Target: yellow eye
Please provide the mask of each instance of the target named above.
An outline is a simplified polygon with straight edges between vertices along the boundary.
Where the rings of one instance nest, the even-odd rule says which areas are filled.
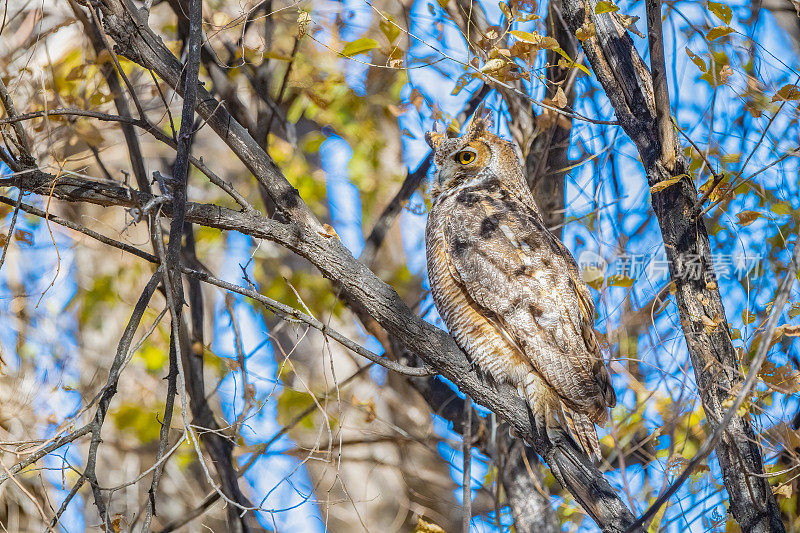
[[[465,150],[464,151],[458,152],[455,157],[455,161],[463,165],[467,165],[471,163],[475,160],[476,156],[475,152]]]

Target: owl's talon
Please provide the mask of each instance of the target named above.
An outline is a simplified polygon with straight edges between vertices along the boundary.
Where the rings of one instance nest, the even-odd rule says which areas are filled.
[[[553,446],[557,447],[559,446],[563,447],[568,446],[569,437],[567,435],[561,427],[548,426],[546,430],[548,439],[549,439]]]
[[[546,418],[543,414],[539,413],[533,413],[533,424],[536,431],[540,436],[548,436],[548,432]]]

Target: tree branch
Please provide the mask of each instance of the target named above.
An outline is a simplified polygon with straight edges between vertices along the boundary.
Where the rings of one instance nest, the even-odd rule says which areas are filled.
[[[353,257],[338,239],[325,232],[296,223],[266,218],[252,212],[241,212],[214,205],[187,202],[185,221],[218,229],[235,231],[276,242],[310,261],[328,279],[338,284],[347,296],[360,304],[367,313],[412,353],[419,355],[429,366],[457,385],[460,389],[510,423],[516,433],[525,437],[545,460],[555,475],[604,531],[624,531],[635,519],[602,475],[573,443],[552,444],[546,437],[535,432],[528,418],[528,408],[513,388],[505,385],[491,385],[478,375],[470,362],[448,334],[416,316],[405,304],[394,290]],[[108,206],[140,207],[152,200],[153,196],[115,184],[90,181],[67,175],[61,175],[53,186],[54,177],[37,170],[0,180],[0,186],[13,186],[71,201],[86,201]],[[165,200],[160,207],[167,217],[172,213],[171,203]]]
[[[672,123],[665,62],[661,15],[661,0],[645,0],[649,42],[651,73],[655,99],[655,105],[658,136],[661,147],[661,162],[665,168],[670,170],[674,169],[676,148],[674,133],[674,127]]]
[[[268,192],[276,207],[276,218],[267,219],[252,213],[238,213],[221,207],[187,203],[185,221],[210,224],[214,227],[238,230],[253,236],[272,240],[306,258],[341,289],[347,298],[357,303],[391,335],[474,399],[510,422],[516,432],[526,437],[548,463],[555,476],[569,489],[584,508],[605,531],[623,531],[634,521],[632,515],[602,475],[572,442],[554,445],[543,435],[537,434],[530,423],[527,406],[512,387],[487,384],[477,373],[450,336],[419,318],[407,307],[394,290],[379,279],[364,265],[356,260],[337,239],[329,236],[272,160],[223,106],[199,86],[197,112],[249,169]],[[104,30],[117,42],[117,50],[144,67],[151,69],[177,92],[182,93],[180,63],[148,26],[143,13],[136,9],[129,0],[101,0]],[[110,196],[121,191],[102,183],[99,198],[109,204],[115,203]],[[71,183],[72,191],[86,199],[98,199],[96,194]],[[124,190],[118,200],[139,206],[137,195]],[[163,205],[165,214],[169,214],[168,205]],[[42,178],[32,170],[33,177]]]
[[[684,174],[677,183],[652,194],[653,207],[660,225],[681,322],[706,416],[713,432],[720,425],[725,411],[722,404],[743,380],[737,371],[739,364],[732,342],[713,268],[710,245],[705,223],[690,216],[698,196],[695,185],[686,173],[686,163],[680,150],[675,155],[674,168],[666,168],[662,160],[662,151],[652,79],[627,32],[615,14],[595,14],[596,0],[564,0],[565,16],[573,33],[586,24],[594,24],[597,34],[581,43],[596,75],[614,107],[620,124],[637,147],[650,186]],[[780,514],[767,479],[763,477],[763,462],[754,431],[748,420],[735,416],[726,427],[724,437],[719,439],[715,448],[730,499],[730,509],[743,530],[758,532],[784,532]],[[689,262],[696,263],[698,257],[700,261],[700,276],[688,276]],[[703,319],[715,323],[709,329]]]

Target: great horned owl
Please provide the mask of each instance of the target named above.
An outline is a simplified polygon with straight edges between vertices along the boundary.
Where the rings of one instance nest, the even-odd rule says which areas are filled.
[[[451,139],[440,133],[426,133],[426,139],[434,151],[435,181],[431,188],[432,204],[426,227],[427,266],[434,303],[452,335],[478,368],[495,379],[515,385],[531,407],[534,423],[552,439],[562,438],[566,429],[592,458],[601,459],[595,424],[606,424],[609,409],[617,402],[593,327],[595,309],[591,294],[566,246],[547,229],[524,178],[521,153],[516,145],[486,131],[488,119],[476,114],[463,136]]]

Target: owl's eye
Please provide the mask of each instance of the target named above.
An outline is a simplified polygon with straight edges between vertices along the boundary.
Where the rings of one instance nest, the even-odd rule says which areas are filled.
[[[458,152],[455,156],[455,161],[462,165],[467,165],[473,162],[476,158],[476,154],[472,151],[466,150]]]

